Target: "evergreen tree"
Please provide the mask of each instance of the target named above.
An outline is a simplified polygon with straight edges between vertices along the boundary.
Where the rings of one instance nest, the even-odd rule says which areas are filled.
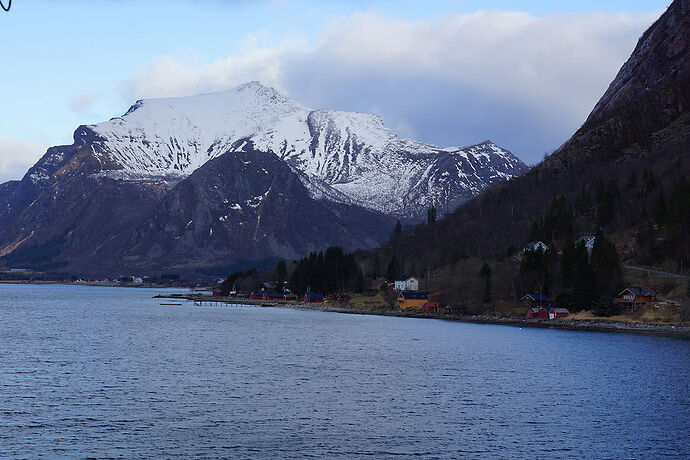
[[[479,275],[482,280],[484,285],[483,298],[483,303],[489,303],[491,299],[491,286],[492,270],[490,266],[487,262],[484,262],[480,270]]]
[[[427,224],[431,224],[437,221],[436,220],[437,211],[434,205],[427,209]]]
[[[667,211],[666,207],[665,196],[663,188],[661,188],[654,203],[653,213],[656,223],[661,226],[665,224],[666,222]]]
[[[399,263],[395,255],[393,255],[387,267],[386,274],[387,281],[392,282],[396,280],[399,275],[399,269],[400,271]]]
[[[636,170],[633,170],[628,178],[626,182],[626,190],[631,191],[631,190],[635,190],[637,187],[637,175],[635,171]]]
[[[373,263],[372,274],[373,277],[379,277],[381,273],[381,263],[379,255],[378,256],[378,252],[375,256]]]
[[[618,254],[614,244],[604,237],[604,236],[599,230],[595,235],[595,240],[591,256],[591,264],[595,277],[598,297],[614,297],[620,290],[622,282],[622,273]]]
[[[287,268],[285,262],[282,260],[277,263],[277,264],[275,272],[275,281],[282,284],[285,281],[287,280]]]
[[[361,269],[357,270],[357,274],[355,282],[355,292],[359,293],[363,292],[364,288],[364,275]]]
[[[583,244],[578,244],[576,247],[574,268],[573,273],[573,291],[572,300],[575,307],[585,309],[590,308],[592,304],[597,297],[596,278],[591,265],[589,262],[587,252]]]

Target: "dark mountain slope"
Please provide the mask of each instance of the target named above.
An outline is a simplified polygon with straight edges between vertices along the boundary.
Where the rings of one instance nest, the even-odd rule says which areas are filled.
[[[287,259],[293,259],[331,244],[337,244],[350,249],[373,248],[388,236],[394,223],[392,218],[354,206],[312,199],[297,175],[275,155],[249,150],[226,154],[207,163],[181,182],[167,194],[149,220],[136,230],[131,248],[119,263],[147,270],[157,266],[167,270],[183,270],[190,267],[211,268],[234,265],[239,261]]]
[[[566,167],[573,162],[589,161],[590,156],[604,161],[626,153],[626,148],[651,148],[655,139],[652,134],[671,124],[690,109],[690,6],[688,0],[678,0],[673,2],[666,12],[643,34],[630,58],[623,66],[584,124],[571,139],[545,162],[544,167]]]
[[[4,252],[2,261],[8,266],[50,270],[60,269],[74,273],[111,276],[114,270],[123,273],[157,274],[167,270],[186,272],[212,270],[214,266],[230,267],[279,258],[296,258],[318,248],[335,244],[351,249],[372,248],[386,239],[394,222],[392,218],[354,206],[312,199],[297,175],[275,155],[253,151],[249,142],[246,151],[229,153],[208,162],[168,191],[160,181],[123,181],[88,173],[89,165],[82,162],[79,150],[48,171],[42,162],[20,183],[11,183],[8,188],[34,185],[35,200],[0,230]]]
[[[599,228],[615,236],[624,258],[632,262],[671,266],[677,270],[690,264],[690,225],[686,201],[682,198],[683,180],[690,175],[690,43],[689,0],[676,0],[656,23],[643,35],[630,59],[624,66],[582,128],[556,152],[527,174],[491,188],[433,225],[422,226],[409,233],[401,235],[379,252],[379,259],[387,261],[394,253],[403,263],[404,270],[451,265],[467,255],[501,260],[534,238],[562,245],[565,240],[592,233]],[[669,218],[672,207],[676,217]]]

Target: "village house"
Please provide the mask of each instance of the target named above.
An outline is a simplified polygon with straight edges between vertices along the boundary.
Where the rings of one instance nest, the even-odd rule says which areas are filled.
[[[551,306],[544,307],[538,306],[533,307],[529,307],[525,314],[525,318],[530,319],[555,319],[567,317],[570,313],[568,309],[564,308],[558,308]]]
[[[539,250],[543,252],[545,252],[550,248],[546,244],[540,241],[536,241],[534,242],[530,242],[524,247],[522,252],[524,253],[530,251],[535,251]]]
[[[569,316],[569,310],[565,308],[557,308],[553,307],[548,313],[549,317],[549,319],[556,319]]]
[[[656,294],[653,290],[646,288],[640,288],[630,287],[622,291],[615,300],[618,302],[623,303],[633,311],[639,306],[639,305],[656,301]]]
[[[526,312],[525,317],[528,319],[532,319],[536,318],[543,319],[547,319],[548,317],[548,313],[546,309],[542,307],[529,307]]]
[[[419,291],[419,280],[412,276],[407,276],[409,277],[404,277],[395,281],[394,288],[397,291]]]
[[[269,282],[263,282],[260,287],[260,291],[263,292],[269,292],[267,293],[276,292],[277,290],[277,286],[275,283]]]
[[[543,294],[526,294],[521,300],[522,305],[529,308],[538,307],[551,308],[553,305],[553,300],[547,296]]]
[[[422,307],[422,311],[427,312],[437,312],[441,311],[441,307],[439,303],[437,302],[426,302]]]
[[[398,308],[403,310],[411,308],[417,308],[421,307],[428,302],[429,299],[427,294],[424,292],[401,291],[397,300],[397,304]]]

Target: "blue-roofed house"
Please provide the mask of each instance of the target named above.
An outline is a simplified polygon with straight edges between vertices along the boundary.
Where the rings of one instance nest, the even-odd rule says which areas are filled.
[[[428,296],[426,292],[412,291],[401,291],[399,296],[397,300],[397,305],[400,309],[404,309],[415,308],[421,307],[429,301]]]

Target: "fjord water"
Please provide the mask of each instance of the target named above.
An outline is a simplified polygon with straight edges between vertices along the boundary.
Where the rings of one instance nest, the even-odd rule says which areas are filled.
[[[353,315],[254,307],[221,307],[163,306],[154,296],[157,290],[97,287],[0,285],[0,457],[188,457],[279,458],[308,456],[353,458],[389,456],[523,458],[649,458],[690,456],[690,342],[662,337],[533,329],[441,321]]]

